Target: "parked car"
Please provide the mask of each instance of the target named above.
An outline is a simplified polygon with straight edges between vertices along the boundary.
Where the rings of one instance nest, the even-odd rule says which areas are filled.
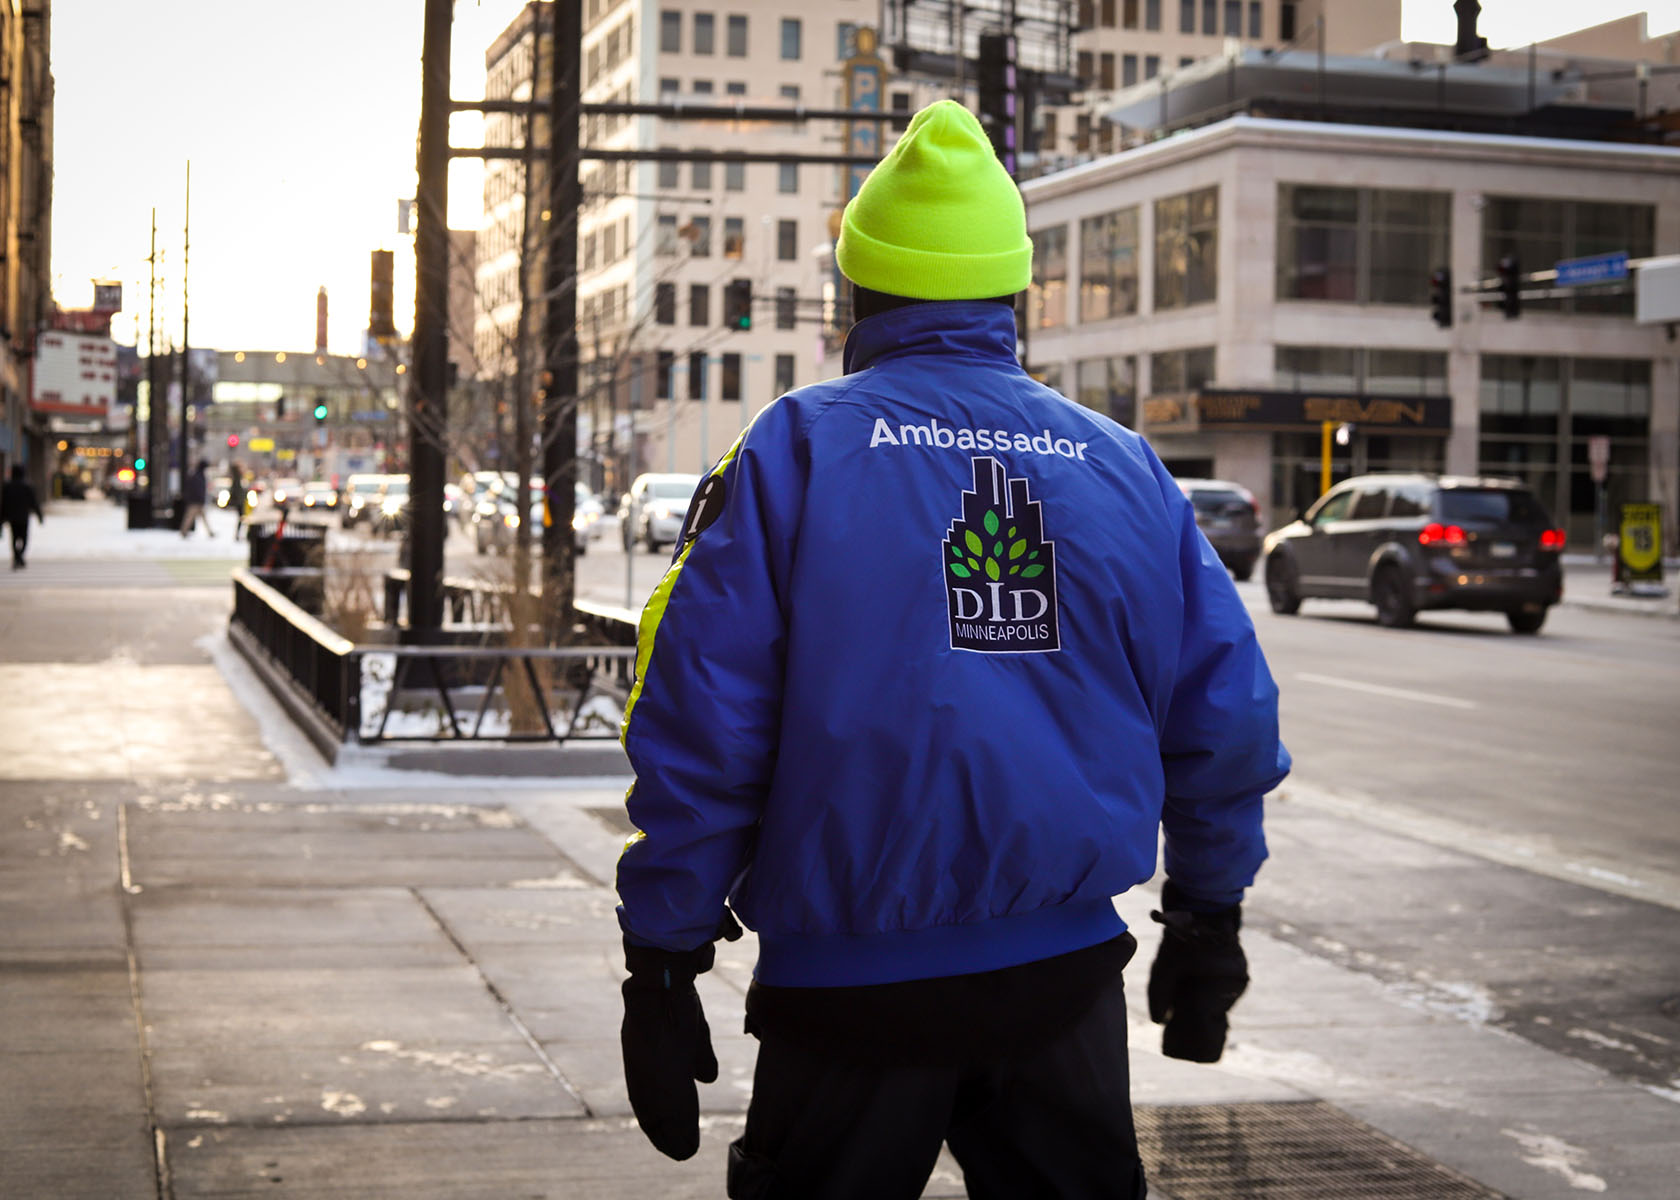
[[[1260,530],[1258,501],[1248,489],[1237,483],[1219,480],[1190,478],[1177,480],[1180,489],[1191,502],[1197,525],[1236,580],[1245,581],[1250,578],[1261,551],[1262,536]]]
[[[329,482],[316,480],[305,484],[302,490],[301,504],[306,509],[321,511],[336,511],[339,503],[338,492]]]
[[[587,554],[588,542],[598,539],[602,534],[600,522],[604,514],[604,504],[582,481],[576,481],[574,491],[574,513],[572,521],[575,553],[579,555]]]
[[[371,507],[372,530],[375,534],[396,533],[405,528],[408,520],[410,479],[407,474],[386,475],[377,497],[377,503]]]
[[[700,482],[700,476],[693,474],[644,474],[637,477],[621,501],[618,512],[624,550],[629,551],[638,539],[651,551],[656,551],[661,545],[674,543],[680,535],[689,504]]]
[[[377,509],[377,500],[387,477],[380,474],[353,474],[346,482],[345,497],[341,512],[341,525],[347,529],[369,520]]]
[[[273,504],[278,507],[297,502],[302,498],[303,486],[302,481],[294,477],[286,477],[275,480],[270,494]]]
[[[493,549],[502,554],[513,546],[520,520],[532,522],[533,542],[540,542],[543,512],[544,484],[538,476],[528,481],[528,511],[521,515],[516,498],[516,476],[511,473],[486,472],[481,474],[486,476],[470,519],[475,549],[481,556]]]
[[[1265,541],[1267,593],[1273,612],[1293,615],[1306,597],[1362,598],[1376,605],[1379,623],[1392,627],[1408,627],[1420,609],[1457,609],[1504,612],[1514,633],[1535,634],[1562,593],[1560,557],[1566,539],[1532,491],[1518,482],[1503,479],[1420,475],[1367,475],[1346,480],[1325,493],[1302,518],[1270,534]]]

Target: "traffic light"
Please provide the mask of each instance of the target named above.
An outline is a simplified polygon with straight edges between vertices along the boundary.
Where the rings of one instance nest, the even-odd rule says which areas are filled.
[[[323,400],[318,400],[312,411],[313,418],[317,424],[321,424],[327,419],[328,413],[328,404]]]
[[[1432,319],[1440,328],[1450,328],[1453,324],[1452,293],[1452,277],[1450,269],[1438,268],[1430,275],[1430,306]]]
[[[985,130],[999,160],[1013,178],[1017,171],[1017,110],[1018,94],[1017,71],[1017,39],[1012,33],[991,32],[980,35],[977,80],[979,122]]]
[[[752,283],[750,279],[737,278],[728,282],[725,286],[723,308],[723,326],[728,329],[743,331],[750,331],[752,327]]]
[[[145,470],[147,465],[147,460],[143,457],[136,457],[135,462],[135,470],[138,471]]]
[[[237,448],[240,442],[239,434],[229,434],[226,440],[228,448],[233,449]]]
[[[1500,306],[1506,318],[1511,319],[1519,317],[1521,312],[1521,277],[1522,273],[1519,261],[1514,255],[1505,255],[1498,262],[1498,273],[1500,289]]]

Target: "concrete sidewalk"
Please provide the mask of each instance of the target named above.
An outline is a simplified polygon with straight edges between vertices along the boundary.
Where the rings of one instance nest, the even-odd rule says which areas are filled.
[[[671,1164],[644,1142],[624,1100],[617,1040],[621,964],[611,879],[624,834],[623,780],[582,785],[467,779],[325,767],[224,641],[211,588],[170,593],[173,634],[112,657],[87,644],[74,662],[30,650],[69,644],[62,626],[82,611],[47,585],[0,593],[0,1077],[0,1195],[24,1197],[593,1198],[720,1197],[726,1144],[742,1127],[755,1045],[739,1029],[753,939],[721,947],[717,969],[700,980],[723,1073],[703,1094],[705,1142],[695,1161]],[[1497,1028],[1484,998],[1453,983],[1397,987],[1308,948],[1312,938],[1266,920],[1268,889],[1358,859],[1423,873],[1502,870],[1444,843],[1382,829],[1301,785],[1274,799],[1268,827],[1274,859],[1251,896],[1247,947],[1255,983],[1237,1010],[1231,1052],[1212,1068],[1163,1059],[1141,999],[1155,943],[1152,887],[1117,901],[1143,946],[1130,973],[1134,1091],[1157,1198],[1224,1200],[1242,1195],[1558,1199],[1589,1193],[1646,1200],[1673,1196],[1680,1092],[1634,1085]],[[924,1195],[963,1197],[960,1173],[944,1159]],[[1348,896],[1380,914],[1382,898]]]

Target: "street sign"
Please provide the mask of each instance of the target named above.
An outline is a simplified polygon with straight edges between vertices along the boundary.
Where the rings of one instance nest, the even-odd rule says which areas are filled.
[[[265,452],[274,450],[274,442],[272,438],[264,437],[255,437],[249,439],[247,443],[248,448],[254,452]]]
[[[1621,509],[1616,580],[1623,583],[1660,582],[1662,574],[1661,505],[1646,503],[1623,503]]]
[[[1607,477],[1607,471],[1610,454],[1610,440],[1608,436],[1596,435],[1588,438],[1589,461],[1591,469],[1591,476],[1595,483],[1603,483]]]
[[[1556,285],[1565,287],[1614,282],[1627,279],[1629,274],[1627,251],[1619,251],[1556,262]]]

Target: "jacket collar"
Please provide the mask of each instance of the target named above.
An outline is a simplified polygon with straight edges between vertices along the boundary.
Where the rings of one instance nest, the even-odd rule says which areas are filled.
[[[854,325],[847,335],[843,357],[844,373],[851,374],[888,359],[914,354],[963,354],[1016,362],[1017,334],[1013,310],[997,302],[962,300],[917,304],[874,315]]]

